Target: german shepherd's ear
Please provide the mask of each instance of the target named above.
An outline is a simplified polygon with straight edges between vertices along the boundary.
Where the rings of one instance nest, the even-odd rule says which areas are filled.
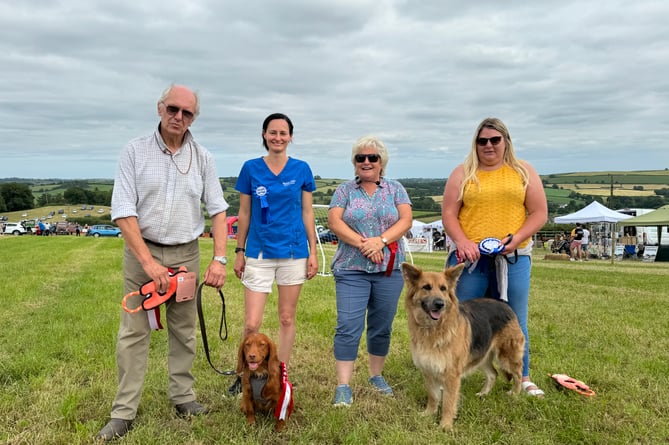
[[[460,263],[455,266],[448,268],[444,271],[444,275],[447,277],[445,278],[455,284],[458,280],[461,275],[465,265],[464,263]]]
[[[402,262],[401,267],[402,271],[405,281],[412,283],[416,282],[423,272],[418,268],[406,262]]]

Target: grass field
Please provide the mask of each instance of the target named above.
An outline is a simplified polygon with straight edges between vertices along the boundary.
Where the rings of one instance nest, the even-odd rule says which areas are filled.
[[[100,205],[94,206],[94,210],[81,210],[81,206],[62,204],[64,205],[56,205],[46,206],[28,210],[9,212],[2,214],[7,217],[9,222],[18,222],[24,220],[42,219],[53,224],[58,221],[75,221],[79,218],[90,217],[103,217],[106,215],[108,219],[111,210],[109,206],[104,206]],[[51,211],[55,214],[50,218],[46,217]],[[57,213],[62,210],[62,214]],[[103,212],[99,212],[100,208]]]
[[[257,426],[247,427],[237,400],[224,395],[233,378],[218,375],[208,366],[199,341],[194,370],[198,399],[213,411],[207,416],[186,421],[177,417],[167,398],[166,331],[152,333],[150,365],[134,430],[118,443],[129,444],[656,444],[669,442],[669,364],[667,263],[593,261],[580,263],[547,261],[539,250],[535,254],[530,304],[530,326],[533,380],[547,393],[545,399],[507,396],[508,385],[500,378],[491,393],[482,400],[475,395],[484,381],[480,372],[467,377],[463,383],[459,415],[453,432],[440,432],[437,417],[420,415],[427,401],[422,377],[412,364],[402,298],[394,326],[391,349],[384,374],[397,395],[389,399],[372,392],[367,383],[367,363],[363,340],[353,382],[354,403],[348,410],[331,407],[336,380],[331,347],[335,324],[334,282],[331,277],[320,276],[305,284],[298,309],[298,333],[289,375],[295,386],[295,411],[282,434],[274,433],[271,419],[261,417]],[[0,444],[88,444],[108,419],[116,387],[115,340],[119,320],[122,285],[121,263],[123,240],[65,236],[60,237],[0,236],[0,262],[2,269],[0,319]],[[230,337],[225,343],[217,338],[221,302],[212,289],[204,295],[209,340],[217,367],[233,368],[243,319],[243,289],[229,268],[230,280],[224,288]],[[590,399],[554,386],[548,373],[566,373],[587,383],[598,395]],[[263,331],[277,338],[276,294],[269,298]],[[436,270],[443,264],[444,253],[412,255],[417,265]],[[201,239],[203,258],[211,254],[211,239]],[[229,257],[235,244],[229,244]]]

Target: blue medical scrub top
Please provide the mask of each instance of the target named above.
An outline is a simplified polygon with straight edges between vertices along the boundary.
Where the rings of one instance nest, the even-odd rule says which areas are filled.
[[[306,162],[289,157],[284,169],[277,175],[272,172],[262,157],[246,161],[242,167],[235,188],[240,192],[251,196],[251,207],[250,224],[245,248],[247,257],[257,258],[262,251],[262,258],[307,258],[309,254],[308,241],[302,217],[302,191],[313,192],[316,188],[315,182],[311,169]]]

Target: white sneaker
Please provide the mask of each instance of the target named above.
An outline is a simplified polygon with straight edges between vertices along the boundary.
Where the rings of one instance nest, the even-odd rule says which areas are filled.
[[[571,260],[572,262],[577,260],[573,259],[575,258],[570,258],[570,262]]]

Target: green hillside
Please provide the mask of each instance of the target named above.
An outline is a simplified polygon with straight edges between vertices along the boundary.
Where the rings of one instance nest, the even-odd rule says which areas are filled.
[[[669,203],[669,170],[586,172],[570,172],[541,175],[549,206],[549,215],[553,216],[576,211],[593,200],[597,200],[611,208],[656,208]],[[70,219],[76,215],[81,218],[81,204],[93,205],[96,211],[92,213],[92,217],[108,217],[111,191],[113,187],[113,179],[91,179],[77,180],[0,178],[0,192],[5,184],[16,183],[27,185],[35,198],[34,209],[9,210],[0,198],[0,215],[5,216],[11,221],[25,220],[24,214],[39,218],[53,211],[63,209]],[[443,190],[447,178],[399,178],[412,199],[415,218],[423,220],[433,220],[438,218]],[[314,204],[325,205],[329,204],[332,194],[338,185],[346,179],[316,177],[316,190],[313,195]],[[230,205],[229,214],[237,214],[239,203],[238,193],[234,189],[237,177],[222,177],[221,183],[226,199]],[[67,198],[73,196],[80,197],[79,202],[68,203]],[[106,209],[102,215],[96,213],[99,208]]]

